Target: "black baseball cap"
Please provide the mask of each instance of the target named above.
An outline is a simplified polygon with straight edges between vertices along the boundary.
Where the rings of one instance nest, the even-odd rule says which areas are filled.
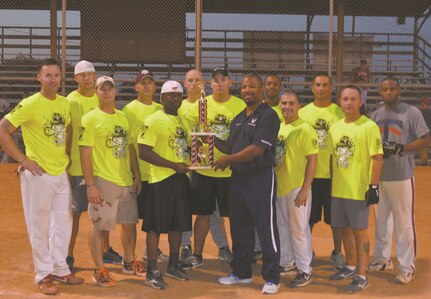
[[[217,74],[221,74],[225,77],[229,77],[229,73],[227,69],[223,67],[216,67],[211,73],[211,78],[215,77]]]

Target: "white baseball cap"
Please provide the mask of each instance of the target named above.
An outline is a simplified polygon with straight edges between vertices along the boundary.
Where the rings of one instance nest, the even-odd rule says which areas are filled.
[[[75,67],[74,73],[75,75],[86,72],[95,72],[95,69],[92,63],[88,61],[84,60],[81,60],[83,61],[78,62]]]
[[[171,81],[166,81],[163,85],[161,89],[161,94],[173,92],[179,93],[183,93],[183,89],[180,83],[176,81],[170,80]]]
[[[96,81],[95,88],[96,90],[97,88],[102,86],[105,82],[110,82],[115,88],[115,84],[113,78],[112,78],[108,76],[101,76],[103,77],[99,77]]]

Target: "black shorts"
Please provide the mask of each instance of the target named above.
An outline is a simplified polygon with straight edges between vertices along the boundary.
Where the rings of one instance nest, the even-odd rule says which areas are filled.
[[[193,173],[191,181],[192,195],[192,213],[195,215],[211,215],[216,209],[216,200],[221,216],[224,217],[229,217],[229,211],[228,207],[229,203],[229,186],[230,178],[220,178],[205,176],[198,173]]]
[[[142,230],[146,232],[152,231],[158,234],[163,233],[167,233],[170,231],[184,232],[192,230],[191,199],[191,191],[189,178],[184,174],[175,174],[160,182],[149,184],[148,197],[146,201],[146,205],[144,211],[144,220],[142,226]]]
[[[309,224],[313,225],[321,220],[322,212],[322,207],[324,214],[324,222],[329,225],[331,225],[331,179],[314,178],[312,185],[312,203]]]
[[[139,219],[143,219],[144,217],[144,211],[148,197],[149,187],[148,181],[142,181],[142,188],[140,193],[137,198],[138,211]]]

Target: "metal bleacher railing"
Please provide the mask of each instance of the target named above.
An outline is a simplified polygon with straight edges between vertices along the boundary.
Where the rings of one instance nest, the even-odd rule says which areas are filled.
[[[327,32],[311,32],[307,41],[305,32],[260,32],[229,30],[202,30],[202,69],[206,77],[214,66],[224,65],[228,67],[232,76],[234,94],[239,88],[239,83],[244,73],[253,72],[261,74],[276,73],[282,77],[284,88],[296,89],[303,95],[305,100],[311,99],[310,81],[316,74],[327,70]],[[422,97],[430,94],[431,76],[431,44],[419,36],[415,44],[412,35],[399,33],[355,33],[354,36],[345,33],[346,38],[354,39],[353,47],[360,47],[350,54],[348,47],[344,60],[345,70],[343,75],[346,82],[350,71],[360,59],[368,58],[372,76],[371,82],[365,84],[369,89],[369,98],[372,102],[378,99],[377,84],[384,76],[397,76],[403,84],[404,97],[412,101],[418,100]],[[48,57],[50,49],[50,27],[0,27],[0,97],[13,102],[20,100],[24,94],[37,90],[39,85],[35,78],[37,59]],[[98,74],[112,74],[121,85],[118,98],[124,101],[134,97],[133,84],[134,74],[143,67],[152,69],[156,75],[157,80],[161,82],[169,78],[178,80],[182,80],[185,72],[193,66],[195,30],[187,29],[185,33],[186,55],[190,59],[190,63],[169,64],[157,64],[95,63]],[[66,92],[75,89],[73,78],[73,65],[81,59],[80,44],[80,27],[67,28],[67,48]],[[61,48],[61,38],[57,38],[58,49]],[[289,43],[284,43],[288,37]],[[414,50],[417,54],[413,55]]]

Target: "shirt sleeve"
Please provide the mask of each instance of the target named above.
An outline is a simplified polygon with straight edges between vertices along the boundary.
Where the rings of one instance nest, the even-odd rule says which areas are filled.
[[[16,106],[12,111],[5,116],[5,117],[13,126],[17,128],[24,123],[30,119],[34,111],[31,106],[32,106],[28,101],[24,100],[19,103]]]
[[[252,144],[264,148],[270,148],[275,146],[277,139],[280,126],[280,121],[275,111],[271,109],[266,109],[265,113],[260,121],[253,137]]]
[[[310,156],[308,155],[316,154],[319,152],[317,139],[317,135],[315,131],[312,127],[307,124],[304,129],[303,137],[304,141],[304,152],[305,156]]]
[[[95,138],[95,129],[93,125],[93,123],[89,117],[83,116],[81,120],[81,124],[80,128],[78,144],[80,146],[94,146]]]
[[[138,144],[143,144],[148,145],[152,147],[154,147],[156,143],[158,134],[158,127],[156,123],[155,123],[150,119],[146,119],[144,122],[144,126],[139,135],[138,140]]]
[[[369,154],[371,157],[376,155],[383,154],[383,152],[381,136],[379,128],[374,122],[371,122],[371,125],[369,126],[368,135],[367,133],[368,141],[368,148]]]
[[[415,138],[419,138],[429,133],[429,129],[425,121],[422,113],[419,109],[415,108],[414,107],[413,111],[411,119],[412,119],[414,132],[412,133],[417,137]]]

